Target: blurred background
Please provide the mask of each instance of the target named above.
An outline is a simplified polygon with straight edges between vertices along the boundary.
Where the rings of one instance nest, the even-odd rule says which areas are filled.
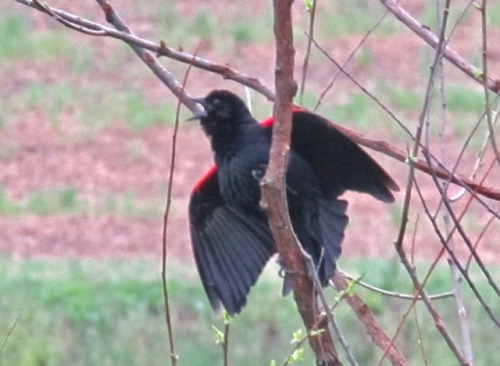
[[[0,365],[162,365],[169,362],[160,273],[162,244],[161,238],[177,100],[123,42],[105,37],[93,37],[66,28],[46,15],[14,1],[2,0],[0,19],[0,314]],[[349,59],[344,69],[376,97],[414,134],[423,103],[434,51],[374,0],[320,2],[314,35],[322,49],[341,64]],[[274,40],[270,2],[121,0],[111,4],[137,36],[183,50],[219,64],[226,64],[274,89]],[[211,324],[222,330],[224,321],[211,311],[192,261],[186,210],[191,188],[213,161],[209,143],[196,122],[180,124],[168,235],[168,273],[177,353],[183,365],[220,364],[223,357]],[[339,267],[354,275],[364,274],[367,282],[390,291],[412,293],[412,286],[392,246],[400,226],[403,194],[390,207],[364,195],[348,194],[350,219]],[[274,359],[280,364],[293,349],[291,333],[301,327],[291,296],[282,300],[274,259],[255,288],[242,315],[232,320],[230,361],[236,365],[267,365]],[[313,47],[307,71],[305,93],[299,102],[316,112],[377,140],[386,141],[405,151],[413,139],[379,106],[317,49]],[[429,145],[450,170],[464,147],[457,172],[469,177],[484,146],[487,130],[485,122],[470,133],[484,111],[485,101],[483,87],[446,62],[444,69],[446,112],[441,116],[439,99],[434,100],[428,127]],[[456,364],[426,311],[419,305],[406,322],[396,342],[412,364]],[[498,202],[486,200],[490,212],[477,202],[464,199],[454,205],[458,213],[467,206],[462,222],[494,277],[500,279],[499,242],[500,222],[490,211],[499,211]],[[469,1],[457,0],[450,11],[449,29],[455,28],[448,45],[473,65],[482,68],[481,14]],[[405,243],[423,274],[442,247],[416,196],[409,217],[409,231]],[[467,287],[465,295],[477,365],[490,365],[500,362],[500,356],[486,349],[500,340],[499,332]],[[203,96],[213,88],[227,88],[251,100],[253,114],[261,120],[272,112],[272,104],[262,96],[218,75],[192,68],[186,87],[191,96]],[[381,356],[347,305],[341,303],[335,313],[361,365],[375,364]],[[358,289],[390,337],[410,303]],[[488,5],[488,74],[500,78],[500,3]],[[309,28],[309,13],[304,2],[294,3],[297,79],[301,78]],[[398,2],[414,17],[434,31],[438,20],[435,1],[418,0]],[[48,4],[105,25],[104,17],[96,2],[52,1]],[[409,166],[384,155],[367,150],[404,188]],[[428,293],[451,291],[450,273],[444,258],[429,280]],[[440,196],[430,178],[418,172],[419,185],[429,205],[438,212]],[[460,339],[453,298],[435,302],[444,319],[450,321],[450,332]],[[496,313],[500,312],[500,301],[480,274],[476,284]],[[161,57],[159,61],[181,81],[188,65]],[[498,189],[500,171],[497,166],[489,172],[479,169],[479,180]],[[458,237],[456,253],[467,262],[468,252]],[[309,364],[312,356],[306,346],[303,364]],[[485,162],[494,159],[491,149],[485,149]],[[189,111],[181,107],[180,121],[190,116]],[[318,101],[330,82],[333,86],[318,105]],[[460,190],[450,187],[450,195]]]

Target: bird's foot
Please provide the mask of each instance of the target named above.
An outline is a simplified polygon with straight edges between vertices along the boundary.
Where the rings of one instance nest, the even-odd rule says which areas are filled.
[[[261,165],[259,169],[255,169],[251,171],[251,172],[252,175],[255,179],[260,181],[264,176],[266,171],[266,165]]]

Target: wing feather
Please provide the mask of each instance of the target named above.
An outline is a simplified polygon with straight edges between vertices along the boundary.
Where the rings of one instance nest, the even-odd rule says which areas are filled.
[[[202,282],[213,309],[217,311],[222,303],[227,312],[232,315],[239,312],[246,302],[246,298],[251,286],[253,286],[270,256],[276,252],[273,238],[268,226],[267,219],[262,212],[247,211],[243,212],[232,206],[225,203],[220,194],[218,182],[217,171],[213,170],[211,174],[205,175],[202,182],[197,184],[192,194],[189,206],[190,228],[194,254],[197,266]]]
[[[321,179],[322,188],[330,192],[336,197],[346,190],[352,190],[367,193],[384,202],[389,203],[394,202],[394,197],[391,191],[399,191],[398,185],[375,160],[353,141],[339,130],[325,118],[310,112],[295,109],[293,113],[293,126],[291,140],[291,148],[310,163]],[[261,124],[265,128],[272,129],[272,118]]]

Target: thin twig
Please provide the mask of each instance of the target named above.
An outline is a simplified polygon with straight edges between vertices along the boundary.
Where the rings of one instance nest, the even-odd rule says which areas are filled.
[[[338,62],[313,38],[308,35],[312,42],[319,51],[331,62],[365,94],[371,98],[380,108],[390,116],[409,137],[414,140],[415,138],[411,132],[404,124],[394,113],[394,112],[381,102],[382,101],[372,93],[348,72],[345,69],[342,65]]]
[[[387,9],[382,15],[369,30],[365,33],[363,37],[358,43],[355,48],[351,51],[347,58],[338,69],[337,73],[333,76],[332,80],[328,84],[321,93],[315,106],[313,109],[315,111],[318,109],[326,95],[331,89],[334,85],[338,77],[343,73],[344,73],[347,65],[372,33],[379,25],[389,12]]]
[[[224,366],[228,366],[229,364],[229,337],[230,325],[230,321],[226,319],[224,322],[224,327],[223,348],[223,364]]]
[[[403,205],[401,222],[397,239],[394,244],[399,257],[410,277],[417,292],[421,294],[429,312],[433,317],[435,324],[449,347],[459,362],[463,365],[468,364],[449,333],[446,329],[442,320],[432,303],[425,292],[416,274],[415,269],[408,260],[403,245],[407,224],[409,220],[408,216],[410,204],[415,178],[415,171],[414,164],[411,163],[409,168],[405,194]],[[431,93],[438,68],[437,67],[442,57],[445,46],[445,31],[448,18],[449,0],[447,0],[441,25],[440,34],[436,49],[434,60],[432,64],[425,94],[424,101],[416,129],[414,144],[409,157],[410,163],[418,155],[421,141],[424,124],[427,117],[431,99]],[[397,335],[402,323],[415,303],[414,301],[402,319],[394,337]],[[383,359],[383,356],[379,362]]]
[[[294,339],[291,341],[295,344],[293,348],[290,352],[288,356],[284,359],[282,366],[290,366],[293,361],[293,356],[296,352],[310,337],[314,337],[321,336],[321,332],[317,331],[310,331],[312,332],[308,332],[305,336],[298,340],[295,339],[295,333],[294,335]]]
[[[462,210],[458,216],[457,221],[460,223],[467,212],[472,202],[474,196],[470,195]],[[489,225],[497,216],[493,215],[477,239],[475,244],[473,246],[473,252],[476,253],[479,242],[486,229]],[[489,167],[481,180],[478,184],[482,184],[491,171],[494,165],[495,166],[496,160],[492,160]],[[457,226],[453,226],[447,233],[446,241],[444,243],[442,251],[446,246],[446,242],[450,239],[454,232]],[[465,273],[468,273],[468,268],[473,257],[472,251],[467,261],[465,268]],[[456,258],[450,255],[450,260],[452,261],[456,260]],[[435,215],[429,219],[435,220]],[[498,210],[497,215],[499,211]],[[453,251],[450,252],[453,253]]]
[[[490,107],[490,97],[488,87],[488,61],[487,56],[488,50],[487,39],[488,41],[487,26],[487,0],[482,0],[481,6],[477,6],[481,14],[482,47],[482,79],[484,87],[485,110],[486,114],[486,119],[489,132],[490,140],[493,152],[496,159],[500,166],[500,156],[497,144],[493,127],[492,119],[492,115]]]
[[[127,42],[132,49],[150,69],[179,100],[191,110],[196,111],[199,107],[195,105],[188,93],[182,88],[182,86],[168,70],[164,67],[145,49],[132,43]],[[107,20],[110,23],[118,30],[132,36],[134,35],[129,28],[114,10],[107,0],[96,0],[104,12]]]
[[[95,30],[75,23],[67,20],[64,18],[57,15],[46,2],[41,2],[38,0],[31,0],[33,5],[39,10],[49,15],[56,20],[65,26],[71,29],[84,33],[88,35],[97,36],[105,36],[106,32],[103,30]]]
[[[474,248],[456,216],[451,209],[448,202],[445,199],[444,203],[448,210],[451,218],[458,232],[459,232],[478,265],[488,280],[488,282],[498,295],[500,294],[499,289],[495,281]],[[475,287],[474,282],[469,277],[463,268],[459,265],[459,261],[454,255],[453,251],[446,245],[446,239],[442,236],[442,242],[445,246],[447,251],[453,256],[453,261],[455,261],[461,273],[470,285],[476,295],[485,308],[492,319],[499,328],[500,326],[500,322],[492,313],[490,308],[486,304]],[[440,194],[443,194],[435,177],[433,177]],[[428,156],[427,155],[424,151],[424,156]]]
[[[412,310],[414,310],[416,316],[416,300],[422,297],[419,290],[414,287],[415,293],[413,297],[412,301],[406,312],[404,313],[399,322],[395,332],[390,341],[389,345],[393,345],[399,333],[402,329],[402,327]],[[426,275],[423,279],[420,284],[420,288],[424,289],[429,279],[431,274],[442,256],[444,249],[441,249],[441,251],[434,260],[434,261],[431,265],[429,270]],[[413,232],[411,247],[412,247],[412,253],[411,260],[409,264],[413,270],[416,277],[416,272],[414,264],[413,252],[413,248],[415,247],[417,227],[417,220],[415,223],[415,228]],[[387,347],[379,360],[378,364],[381,364],[385,356],[388,351]],[[400,250],[403,250],[402,246]],[[446,332],[445,328],[443,331]]]
[[[418,311],[417,307],[414,307],[414,312],[413,310],[414,315],[417,332],[418,337],[417,342],[419,344],[419,348],[422,355],[423,361],[425,366],[428,366],[427,355],[424,346],[424,340],[422,332],[418,315]]]
[[[334,332],[337,336],[338,340],[346,354],[348,360],[351,366],[357,366],[358,364],[352,352],[351,348],[347,342],[335,318],[332,310],[329,305],[321,285],[314,262],[311,256],[301,247],[300,248],[306,264],[309,277],[313,280],[315,291],[320,300],[324,311]],[[352,279],[358,283],[361,279],[361,278]],[[295,239],[298,241],[298,238]]]
[[[361,280],[358,281],[359,285],[367,289],[385,296],[399,299],[410,300],[414,300],[415,296],[413,295],[400,293],[392,291],[385,290],[375,286],[369,284]],[[446,293],[441,293],[433,295],[428,295],[429,299],[434,300],[449,298],[454,296],[453,292],[444,292]],[[342,276],[350,280],[355,280],[355,277],[339,269],[338,270]],[[423,300],[422,296],[418,296],[415,300]]]
[[[13,323],[10,327],[2,340],[2,341],[0,344],[0,355],[1,355],[8,340],[10,336],[14,330],[19,320],[21,315],[19,314],[16,318]]]
[[[305,85],[307,76],[309,61],[311,53],[312,39],[314,34],[316,13],[317,0],[312,0],[311,7],[309,10],[310,14],[309,21],[309,27],[308,32],[310,36],[307,41],[306,50],[304,56],[302,70],[302,75],[299,92],[299,104],[302,105],[303,103],[303,98],[305,90]]]
[[[478,246],[482,238],[493,221],[494,223],[495,218],[493,215],[486,223],[478,236],[475,243],[474,244],[474,249],[477,250],[477,246]],[[469,256],[466,263],[465,269],[468,273],[472,260],[472,255],[469,255]],[[500,214],[500,209],[498,211]]]
[[[460,219],[454,213],[449,202],[443,198],[445,194],[444,190],[440,186],[437,176],[431,172],[431,176],[440,194],[441,200],[445,206],[448,211],[451,218],[454,224],[454,227],[450,234],[456,229],[459,233],[463,239],[467,247],[476,261],[479,267],[484,274],[488,281],[488,282],[498,295],[500,296],[500,290],[498,286],[481,258],[475,249],[462,226],[460,223]],[[427,151],[424,149],[423,154],[426,160],[430,163],[430,158]],[[465,213],[465,209],[461,214],[462,215]],[[490,212],[493,210],[489,207]],[[454,251],[448,251],[451,253]]]
[[[417,342],[419,345],[420,350],[422,354],[425,366],[427,366],[427,358],[424,346],[424,341],[423,337],[418,316],[418,308],[414,305],[413,311],[417,332],[418,337]],[[416,246],[417,230],[420,218],[420,214],[417,214],[415,221],[414,229],[413,234],[411,246],[411,255],[410,259],[412,267],[415,267],[414,255],[414,251]],[[415,297],[420,299],[422,297],[417,294]],[[436,259],[436,264],[439,259]],[[430,276],[430,270],[428,275]],[[424,283],[426,280],[424,278]]]
[[[195,57],[191,54],[174,49],[166,46],[165,42],[155,43],[132,34],[128,28],[118,30],[99,24],[57,8],[44,5],[50,12],[58,17],[76,25],[80,25],[87,30],[99,31],[94,34],[88,32],[83,32],[90,35],[106,36],[122,40],[131,46],[134,50],[141,49],[148,50],[155,53],[156,56],[164,56],[189,65],[190,64],[198,68],[221,75],[225,79],[229,79],[252,88],[272,101],[274,100],[274,93],[264,85],[257,78],[245,75],[236,70],[224,65],[214,63],[199,57]],[[184,93],[179,84],[174,83],[170,74],[164,70],[160,71],[151,69],[182,102],[185,106],[193,112],[197,111],[199,107]],[[30,0],[14,0],[21,4],[26,5],[50,15],[48,12],[41,9]],[[155,68],[158,68],[157,62],[154,57],[144,59],[138,54],[145,63],[151,68],[150,62],[153,63]],[[76,27],[72,28],[78,31],[83,31]]]
[[[450,268],[452,284],[462,342],[462,347],[465,359],[471,364],[473,363],[472,346],[471,342],[470,329],[467,319],[467,313],[465,305],[460,280],[455,262],[449,256],[448,263]],[[437,71],[439,78],[439,87],[440,109],[441,114],[440,119],[442,124],[440,134],[440,148],[441,160],[445,162],[446,156],[446,151],[444,147],[445,133],[445,129],[447,120],[446,115],[446,101],[444,87],[444,68],[443,61],[441,58],[437,66]],[[443,218],[445,227],[445,231],[448,237],[446,243],[453,252],[455,249],[454,235],[450,235],[451,229],[451,225],[448,210],[445,208]],[[436,28],[439,30],[441,26],[441,12],[440,1],[436,0]],[[446,191],[447,182],[441,182],[443,194],[440,199],[449,201]],[[426,141],[427,149],[429,149],[428,139],[429,137],[429,128],[427,128],[427,137]],[[454,28],[447,39],[451,39],[451,34],[458,24],[457,20]],[[441,202],[436,211],[436,215],[440,212]],[[450,11],[446,7],[444,11]]]
[[[428,109],[430,104],[432,87],[437,70],[437,66],[441,58],[445,40],[445,31],[447,19],[447,13],[445,13],[439,39],[439,44],[436,50],[434,59],[428,81],[424,98],[424,103],[419,118],[416,130],[413,148],[408,157],[410,161],[414,160],[418,155],[423,128]],[[410,204],[413,182],[415,174],[415,169],[414,164],[410,164],[408,174],[404,199],[403,204],[401,224],[399,230],[398,236],[396,240],[396,248],[399,249],[398,252],[402,252],[402,245],[408,221],[409,220],[408,215]]]
[[[178,103],[174,128],[172,136],[172,150],[168,184],[166,205],[164,213],[162,239],[162,268],[161,272],[163,293],[164,297],[166,322],[169,339],[169,344],[171,364],[176,366],[178,357],[175,352],[175,347],[174,343],[168,292],[166,273],[167,247],[167,235],[168,221],[171,203],[172,188],[175,165],[176,148],[177,134],[179,122],[180,103]],[[179,100],[189,98],[184,91],[184,85],[181,86],[173,76],[154,59],[145,49],[129,44],[136,53],[150,68],[169,88],[173,93],[179,97]],[[132,34],[128,27],[125,23],[106,0],[97,0],[105,14],[107,21],[114,25],[120,31]],[[184,80],[185,85],[191,66],[189,66],[186,72]]]
[[[484,141],[480,149],[473,167],[468,179],[474,180],[478,172],[480,167],[484,166],[484,159],[490,138],[490,132],[488,128],[485,135]],[[449,197],[449,202],[456,202],[468,191],[463,188],[454,195]],[[499,119],[500,115],[500,103],[499,103],[495,112],[495,118],[493,122],[493,126],[495,126]],[[476,132],[474,128],[469,134],[468,138],[467,138],[462,151],[465,151],[466,145],[468,145],[471,139],[473,134]],[[459,154],[459,159],[461,156]]]
[[[470,327],[468,323],[467,311],[465,305],[465,303],[461,286],[461,279],[458,272],[457,265],[453,259],[449,256],[448,263],[450,268],[451,280],[453,288],[458,320],[462,341],[462,345],[464,356],[471,365],[473,362],[473,355],[471,338]],[[451,225],[449,212],[446,209],[446,213],[443,218],[445,226],[445,232],[447,236],[451,229]],[[455,251],[455,245],[453,236],[449,236],[447,243],[451,251]]]
[[[408,154],[397,148],[383,141],[377,141],[365,137],[365,136],[346,127],[332,122],[333,125],[347,135],[357,143],[379,152],[383,153],[405,163],[408,162]],[[432,156],[433,160],[438,161],[439,167],[434,167],[431,169],[437,169],[439,178],[447,179],[456,184],[469,187],[469,191],[474,191],[489,198],[495,199],[500,201],[500,190],[490,187],[481,186],[469,179],[457,175],[446,170],[436,158]],[[417,141],[419,147],[426,147],[416,140],[414,136],[410,131],[394,113],[388,108],[373,94],[369,91],[355,79],[333,58],[312,38],[313,44],[353,82],[357,86],[389,115],[409,136],[414,142]],[[430,167],[423,161],[412,155],[411,162],[415,168],[430,174]]]
[[[436,327],[444,339],[448,346],[455,356],[461,365],[469,365],[461,353],[455,342],[450,334],[446,329],[445,325],[442,320],[435,308],[423,289],[422,285],[417,276],[414,268],[410,263],[407,258],[404,250],[396,245],[396,249],[403,264],[411,278],[417,294],[422,296],[425,304],[428,310],[434,321]]]
[[[500,323],[493,313],[492,310],[486,302],[483,297],[478,290],[474,282],[470,277],[458,260],[454,252],[450,250],[446,243],[446,239],[441,232],[430,211],[426,203],[424,198],[417,185],[416,185],[419,196],[423,207],[425,212],[429,219],[434,229],[436,234],[443,245],[443,247],[449,254],[452,259],[456,264],[457,268],[460,272],[463,277],[466,281],[474,294],[483,307],[490,318],[498,327],[500,327]]]
[[[390,339],[379,325],[372,312],[370,309],[356,293],[347,294],[345,298],[347,302],[356,314],[358,318],[365,327],[366,331],[374,343],[376,345],[382,350],[386,350],[388,359],[390,360],[393,365],[404,366],[408,364],[407,361],[395,344],[391,343]],[[332,279],[333,282],[338,291],[345,291],[348,286],[346,279],[337,271]]]
[[[175,168],[177,140],[181,102],[179,101],[177,104],[174,128],[172,135],[172,140],[171,157],[168,181],[166,202],[163,219],[162,242],[162,268],[161,266],[162,287],[164,298],[166,322],[169,339],[169,345],[171,356],[171,363],[175,366],[178,358],[175,352],[174,340],[168,291],[166,271],[167,263],[167,231],[172,198],[171,200]],[[191,64],[186,70],[182,86],[184,88],[187,82],[189,73],[191,69]]]
[[[439,48],[439,38],[426,26],[420,23],[401,7],[398,3],[391,0],[378,0],[398,19],[427,43],[434,48]],[[454,51],[448,47],[443,48],[443,57],[449,61],[471,78],[484,85],[484,82],[481,70],[471,64]],[[500,79],[492,79],[488,77],[486,84],[487,84],[488,89],[496,93],[500,92]]]

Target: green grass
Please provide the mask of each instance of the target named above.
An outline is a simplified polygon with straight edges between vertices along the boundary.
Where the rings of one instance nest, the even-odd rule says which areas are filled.
[[[446,100],[447,106],[451,111],[464,112],[470,112],[481,113],[484,108],[484,93],[476,88],[472,88],[467,86],[455,85],[450,85],[446,90]]]
[[[130,217],[146,219],[151,219],[160,217],[163,210],[163,197],[145,198],[138,198],[135,192],[132,189],[122,193],[110,193],[99,199],[96,202],[87,200],[76,187],[70,186],[45,190],[32,191],[29,195],[21,199],[13,199],[7,196],[4,187],[0,186],[0,215],[15,217],[25,214],[32,214],[43,216],[58,214],[86,214],[94,216],[107,215],[115,215],[123,217]]]
[[[316,19],[316,34],[319,39],[331,39],[336,36],[344,36],[356,34],[363,34],[367,32],[372,28],[383,13],[384,9],[379,3],[368,0],[340,0],[333,3],[324,3],[324,6],[319,5],[317,11],[319,15]],[[385,19],[376,29],[377,34],[382,35],[389,35],[394,33],[397,29],[395,21],[387,16]]]
[[[182,47],[188,49],[194,49],[203,44],[222,54],[234,51],[234,46],[238,44],[248,44],[254,42],[267,42],[272,40],[273,35],[272,30],[271,13],[266,9],[259,15],[254,15],[251,21],[247,21],[246,5],[242,3],[234,4],[228,3],[223,5],[224,9],[216,21],[212,14],[213,9],[200,5],[195,13],[188,17],[182,17],[174,6],[165,4],[154,14],[160,27],[158,36],[162,39],[167,39],[170,47]],[[251,11],[255,14],[255,8]]]
[[[32,213],[43,216],[59,213],[67,213],[76,212],[82,206],[79,202],[78,192],[75,187],[68,187],[57,190],[45,191],[38,191],[32,192],[24,203],[25,207],[23,207],[26,211]]]
[[[423,101],[420,93],[418,93],[413,90],[394,87],[389,87],[384,90],[388,95],[392,104],[399,110],[404,111],[416,111],[422,105]]]
[[[334,120],[352,127],[361,132],[365,132],[373,131],[374,126],[380,123],[387,125],[388,117],[379,110],[369,96],[361,92],[353,92],[344,103],[339,103],[330,108],[331,112],[325,114]]]
[[[446,109],[449,114],[448,120],[448,124],[454,136],[464,138],[468,136],[476,122],[483,112],[485,104],[484,99],[484,93],[479,89],[455,84],[451,84],[445,88]],[[440,102],[436,93],[433,102],[433,108],[436,116],[440,116]],[[437,135],[441,127],[440,123],[434,124],[432,128],[433,135]]]
[[[500,4],[493,4],[493,3],[487,5],[487,16],[488,24],[494,27],[500,27]]]
[[[168,363],[168,356],[159,268],[159,263],[147,259],[126,262],[112,261],[22,261],[0,258],[0,341],[18,316],[18,322],[0,355],[0,364],[26,366],[46,364],[55,365],[117,365],[163,365]],[[230,362],[235,365],[269,365],[272,358],[280,362],[291,352],[292,331],[302,328],[291,297],[281,298],[280,293],[281,282],[275,273],[276,267],[270,265],[251,292],[247,305],[241,314],[232,320],[230,335]],[[221,349],[216,343],[212,325],[223,328],[222,319],[212,313],[196,273],[192,267],[173,263],[169,268],[169,284],[176,348],[182,365],[221,364]],[[373,261],[342,261],[342,267],[354,274],[365,274],[365,281],[392,291],[411,292],[407,276],[397,260]],[[488,349],[491,344],[498,343],[499,334],[469,291],[464,290],[477,365],[497,364],[500,356]],[[336,317],[361,365],[373,365],[380,356],[380,351],[371,344],[357,320],[344,302],[336,308]],[[417,305],[424,345],[430,365],[452,365],[456,364],[422,305]],[[363,289],[356,289],[370,306],[388,333],[392,335],[401,315],[410,303],[406,301],[386,298]],[[397,343],[413,365],[422,365],[413,315],[408,322],[403,328]],[[453,336],[458,339],[454,300],[448,299],[434,302]],[[428,287],[429,294],[449,290],[449,271],[445,265],[438,268],[431,278]],[[496,313],[500,310],[500,304],[485,281],[477,280],[476,284]],[[302,364],[311,364],[312,356],[307,347]],[[426,265],[419,265],[419,270],[422,274]],[[331,300],[335,294],[329,290],[328,296]],[[500,273],[498,268],[493,268],[495,276]]]
[[[124,99],[123,103],[124,113],[123,117],[130,130],[136,132],[141,131],[153,125],[172,123],[175,115],[175,108],[174,106],[163,103],[158,104],[148,101],[142,93],[133,89],[124,95]]]
[[[58,129],[64,117],[77,121],[82,127],[82,131],[86,136],[91,137],[108,125],[121,121],[126,125],[131,132],[140,132],[154,125],[165,125],[172,124],[175,113],[175,108],[174,104],[153,102],[137,89],[133,87],[123,90],[111,90],[102,82],[94,82],[82,88],[75,86],[70,80],[64,80],[51,84],[45,84],[40,81],[35,80],[26,83],[20,93],[9,95],[5,101],[6,109],[1,113],[10,117],[3,122],[0,121],[0,128],[15,124],[20,121],[20,110],[32,109],[39,111],[51,124],[53,128]]]
[[[58,213],[74,213],[81,212],[83,205],[78,190],[74,187],[67,187],[45,191],[32,191],[26,198],[17,200],[9,198],[6,193],[4,187],[0,186],[0,214],[8,216],[17,216],[24,213],[31,213],[43,216]]]
[[[35,30],[24,13],[19,12],[5,11],[0,16],[0,34],[3,34],[0,38],[0,59],[10,59],[31,58],[40,61],[51,61],[61,56],[71,54],[72,47],[68,33],[57,30]]]
[[[246,21],[242,21],[237,23],[232,26],[232,37],[236,43],[241,43],[245,44],[262,40],[263,31],[258,32],[258,29],[262,30],[260,26],[256,31],[256,27],[255,23],[250,22]]]
[[[96,58],[96,52],[94,48],[90,45],[85,45],[85,47],[78,47],[74,49],[71,53],[69,60],[70,71],[78,75],[85,75],[91,72],[94,63]]]

